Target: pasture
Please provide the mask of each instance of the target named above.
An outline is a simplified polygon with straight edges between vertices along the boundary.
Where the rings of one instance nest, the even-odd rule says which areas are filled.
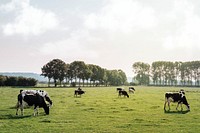
[[[176,111],[176,107],[177,103],[171,103],[171,111],[165,112],[163,108],[164,102],[164,95],[166,91],[178,91],[182,88],[168,87],[147,87],[139,86],[134,88],[137,90],[134,94],[129,94],[130,98],[119,97],[115,87],[89,87],[81,88],[87,92],[80,97],[74,97],[74,92],[75,88],[19,88],[1,87],[0,90],[0,132],[5,133],[19,132],[48,133],[77,133],[81,132],[86,133],[158,133],[160,132],[165,133],[171,132],[192,133],[200,132],[200,88],[183,88],[186,92],[186,96],[191,108],[190,112],[184,111],[187,109],[183,104],[184,110],[182,111]],[[14,107],[17,101],[17,97],[20,89],[41,89],[48,92],[53,102],[53,106],[50,110],[50,115],[45,115],[43,108],[39,109],[39,116],[33,116],[33,108],[24,109],[24,116],[15,116],[16,109]],[[128,91],[128,86],[123,88]]]

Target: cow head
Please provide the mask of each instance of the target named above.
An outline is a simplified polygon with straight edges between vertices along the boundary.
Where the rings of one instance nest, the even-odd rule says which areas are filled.
[[[48,103],[49,101],[50,107],[54,104],[53,103],[49,96],[47,95],[45,95],[45,98]]]
[[[190,105],[189,104],[187,105],[188,111],[190,111]]]
[[[183,96],[182,99],[183,104],[185,104],[186,105],[188,110],[190,110],[190,105],[189,105],[185,96]]]

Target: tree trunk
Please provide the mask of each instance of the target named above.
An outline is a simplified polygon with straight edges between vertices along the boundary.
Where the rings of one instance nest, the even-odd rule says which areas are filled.
[[[48,87],[50,87],[50,78],[48,78]]]

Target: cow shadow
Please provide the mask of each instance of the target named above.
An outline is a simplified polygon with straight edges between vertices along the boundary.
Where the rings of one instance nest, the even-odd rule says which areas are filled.
[[[10,119],[22,119],[31,117],[33,115],[27,115],[21,116],[9,114],[5,114],[7,115],[0,115],[0,119],[5,119],[3,120]]]
[[[15,106],[11,106],[13,107],[9,107],[8,109],[1,109],[0,112],[1,112],[0,116],[0,120],[16,119],[22,119],[31,117],[33,115],[22,115],[24,116],[20,115],[16,115],[14,111],[13,113],[15,114],[9,114],[7,113],[10,108],[12,110],[17,108]]]
[[[182,111],[178,110],[174,111],[168,110],[164,110],[164,113],[169,114],[186,114],[191,111],[188,110]]]

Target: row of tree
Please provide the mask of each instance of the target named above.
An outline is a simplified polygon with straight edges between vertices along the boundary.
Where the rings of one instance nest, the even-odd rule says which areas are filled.
[[[123,85],[127,82],[127,78],[125,73],[121,70],[108,70],[97,65],[91,64],[86,64],[82,61],[75,61],[71,63],[68,64],[63,61],[59,59],[54,59],[50,61],[41,68],[42,72],[42,74],[41,75],[48,78],[48,86],[50,86],[50,83],[52,79],[56,88],[57,84],[64,85],[64,86],[69,84],[73,86],[77,86],[77,82],[79,86],[85,86],[86,83],[86,85],[95,86],[103,85],[105,86],[114,85],[118,86],[119,85]]]
[[[139,82],[140,85],[149,85],[151,80],[153,85],[172,85],[195,86],[200,86],[200,61],[196,61],[180,62],[160,61],[155,61],[157,62],[153,62],[150,66],[148,63],[139,62],[135,62],[132,67],[133,67],[133,70],[136,76],[135,75],[134,79]]]
[[[33,78],[18,77],[10,76],[11,77],[7,76],[4,76],[0,75],[0,86],[35,86],[37,84],[37,80]]]

